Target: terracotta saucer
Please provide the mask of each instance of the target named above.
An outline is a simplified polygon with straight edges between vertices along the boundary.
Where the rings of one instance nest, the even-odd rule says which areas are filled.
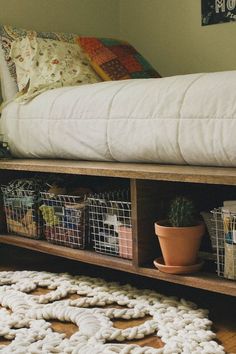
[[[204,263],[204,261],[200,259],[198,261],[196,264],[187,266],[168,266],[164,264],[164,261],[162,257],[158,257],[160,258],[156,258],[153,263],[154,263],[155,267],[159,269],[160,271],[171,274],[186,274],[193,273],[201,269]]]

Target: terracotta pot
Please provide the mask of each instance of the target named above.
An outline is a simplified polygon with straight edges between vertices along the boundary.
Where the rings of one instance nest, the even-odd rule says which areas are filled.
[[[185,266],[192,265],[196,264],[197,260],[198,252],[200,245],[202,237],[205,231],[205,225],[201,221],[198,225],[190,227],[174,227],[166,226],[165,221],[155,223],[155,232],[159,239],[160,245],[164,260],[165,264],[171,266]]]

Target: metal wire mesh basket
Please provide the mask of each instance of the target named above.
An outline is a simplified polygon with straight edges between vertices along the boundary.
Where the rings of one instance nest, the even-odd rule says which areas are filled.
[[[229,212],[221,208],[217,208],[212,211],[212,230],[215,236],[216,253],[217,259],[217,274],[222,277],[235,280],[236,278],[236,213]]]
[[[131,213],[131,204],[128,190],[124,192],[111,192],[93,196],[88,198],[89,214],[89,228],[93,246],[96,252],[129,259],[133,259],[132,236]]]
[[[204,211],[200,213],[203,219],[205,224],[210,238],[212,249],[214,254],[216,254],[217,250],[217,246],[216,241],[217,237],[216,236],[216,227],[215,222],[216,222],[214,213],[210,211]]]
[[[44,234],[47,240],[52,243],[74,248],[84,249],[87,244],[86,233],[86,202],[83,196],[56,195],[46,192],[41,192],[41,199],[42,203],[40,207],[44,222]]]
[[[11,233],[31,238],[37,239],[42,236],[42,230],[43,224],[40,213],[39,208],[39,193],[37,189],[40,184],[35,180],[18,179],[18,180],[11,181],[8,185],[1,187],[3,196],[4,208],[6,219],[7,229],[8,233]]]

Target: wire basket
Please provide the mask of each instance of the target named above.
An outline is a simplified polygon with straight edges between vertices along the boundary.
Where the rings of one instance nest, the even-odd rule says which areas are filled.
[[[89,214],[89,228],[93,246],[96,252],[129,259],[133,258],[132,236],[131,215],[131,204],[129,196],[129,192],[115,192],[98,195],[88,198]]]
[[[28,180],[21,179],[10,182],[8,185],[1,187],[3,196],[4,209],[5,213],[7,228],[8,233],[10,233],[36,239],[40,238],[42,235],[42,230],[43,224],[40,213],[39,208],[39,194],[35,187],[37,188],[39,184],[36,180]]]
[[[217,275],[223,277],[235,280],[236,278],[236,213],[229,212],[221,208],[217,208],[212,211],[212,231],[215,235],[215,239],[217,263]]]
[[[208,211],[204,211],[200,213],[203,219],[207,229],[210,239],[213,252],[215,255],[217,252],[217,246],[216,241],[217,237],[216,236],[216,232],[215,227],[216,229],[215,220],[215,216],[214,212]]]
[[[56,195],[46,192],[40,192],[42,203],[40,207],[44,222],[44,234],[47,240],[52,243],[74,248],[84,249],[87,243],[86,236],[86,202],[83,196]]]

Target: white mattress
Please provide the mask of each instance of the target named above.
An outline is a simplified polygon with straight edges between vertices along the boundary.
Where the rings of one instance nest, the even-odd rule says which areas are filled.
[[[32,158],[57,158],[131,162],[146,162],[203,165],[230,166],[236,166],[236,71],[178,76],[160,79],[144,79],[107,82],[81,86],[60,88],[43,93],[24,106],[14,102],[10,103],[3,109],[2,116],[3,129],[9,143],[12,154],[17,157]]]

